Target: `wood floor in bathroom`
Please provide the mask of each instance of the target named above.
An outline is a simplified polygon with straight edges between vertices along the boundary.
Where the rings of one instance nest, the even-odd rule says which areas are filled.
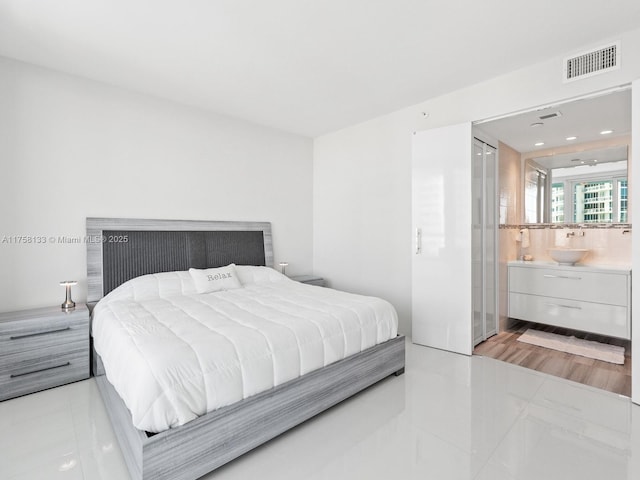
[[[474,354],[485,356],[521,366],[627,396],[631,396],[631,360],[630,341],[608,337],[522,321],[511,320],[508,329],[479,344],[474,350]],[[517,341],[518,337],[529,328],[566,335],[573,335],[579,338],[617,345],[625,347],[625,365],[619,365],[532,345]]]

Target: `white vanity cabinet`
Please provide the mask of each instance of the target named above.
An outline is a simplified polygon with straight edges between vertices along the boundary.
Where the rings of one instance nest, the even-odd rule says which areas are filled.
[[[509,317],[528,321],[601,334],[609,336],[630,339],[630,320],[631,278],[629,269],[612,267],[584,266],[564,266],[543,262],[527,262],[515,261],[508,263],[509,306]]]

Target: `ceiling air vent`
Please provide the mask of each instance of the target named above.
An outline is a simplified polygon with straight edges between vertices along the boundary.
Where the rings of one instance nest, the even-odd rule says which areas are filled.
[[[563,115],[562,114],[560,111],[556,111],[551,113],[550,113],[539,116],[539,119],[543,120],[547,120],[553,118],[559,117]]]
[[[567,82],[584,78],[620,68],[620,42],[616,42],[604,47],[564,59],[564,81]]]

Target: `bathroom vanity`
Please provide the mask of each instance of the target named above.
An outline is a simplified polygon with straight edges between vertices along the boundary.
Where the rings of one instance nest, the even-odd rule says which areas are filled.
[[[630,339],[631,333],[630,323],[631,273],[629,268],[588,265],[565,266],[550,262],[535,262],[513,261],[508,263],[509,317],[534,322],[601,334],[609,336]]]

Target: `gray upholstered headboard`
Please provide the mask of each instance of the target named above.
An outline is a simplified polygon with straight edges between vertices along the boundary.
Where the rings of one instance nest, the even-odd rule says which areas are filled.
[[[87,249],[88,303],[93,304],[119,285],[132,278],[151,273],[223,266],[229,264],[273,266],[273,251],[270,222],[199,221],[103,218],[87,218]]]

